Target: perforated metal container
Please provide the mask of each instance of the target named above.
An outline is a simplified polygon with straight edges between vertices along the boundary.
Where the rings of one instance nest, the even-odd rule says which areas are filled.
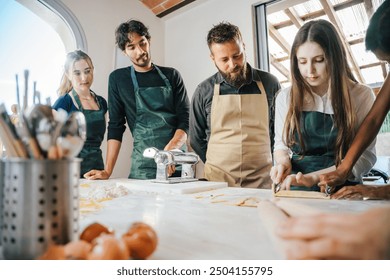
[[[0,246],[2,243],[2,229],[3,225],[2,221],[3,203],[3,196],[4,178],[4,164],[2,160],[0,158]],[[0,151],[1,153],[1,149]]]
[[[80,159],[64,160],[27,160],[19,158],[4,159],[4,178],[2,219],[3,217],[2,238],[3,255],[5,259],[34,259],[42,255],[50,244],[64,244],[77,238],[79,223],[79,187]]]

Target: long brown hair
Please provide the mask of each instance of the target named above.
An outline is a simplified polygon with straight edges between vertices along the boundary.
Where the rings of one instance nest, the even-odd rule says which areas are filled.
[[[92,61],[90,57],[84,52],[80,50],[76,50],[67,54],[64,66],[63,73],[61,80],[60,85],[57,91],[58,95],[61,96],[66,94],[72,90],[73,88],[72,84],[67,75],[74,65],[74,63],[80,60],[86,60],[86,61],[93,71],[93,69],[94,69]]]
[[[355,131],[355,116],[352,106],[350,93],[348,89],[348,84],[352,82],[357,82],[348,66],[345,50],[334,26],[329,22],[325,20],[315,20],[306,23],[301,27],[296,36],[292,45],[290,65],[291,67],[292,85],[290,95],[290,103],[284,128],[284,138],[288,146],[291,147],[296,144],[300,144],[302,156],[305,154],[305,146],[300,125],[302,114],[305,92],[314,98],[311,89],[302,76],[298,68],[297,51],[300,46],[306,42],[315,42],[323,49],[329,77],[331,100],[334,113],[334,125],[338,130],[335,146],[335,152],[336,156],[335,161],[336,165],[340,164],[354,137]],[[298,136],[298,143],[296,143],[296,133]]]

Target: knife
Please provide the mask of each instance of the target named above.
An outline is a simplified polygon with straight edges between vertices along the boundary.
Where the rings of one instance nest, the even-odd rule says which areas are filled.
[[[16,93],[18,108],[18,113],[20,112],[21,108],[20,100],[19,85],[18,78],[18,74],[15,74],[16,84]]]
[[[35,80],[33,83],[33,105],[37,104],[36,103],[36,96],[37,98],[36,94],[37,96],[36,86],[37,82]]]
[[[24,97],[23,110],[27,110],[26,109],[28,106],[28,82],[29,74],[29,70],[24,70],[24,76],[25,88]]]
[[[281,183],[275,184],[274,182],[272,185],[272,188],[274,192],[275,193],[279,192],[281,188]]]
[[[327,185],[325,187],[325,194],[328,196],[332,194],[334,192],[335,188],[331,186]]]

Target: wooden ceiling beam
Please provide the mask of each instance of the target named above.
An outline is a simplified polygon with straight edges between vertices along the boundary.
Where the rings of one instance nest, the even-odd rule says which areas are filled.
[[[276,58],[275,57],[276,61],[281,62],[288,60],[289,60],[290,57],[287,55],[288,56],[278,57],[280,58]]]
[[[387,63],[383,62],[381,62],[381,66],[383,78],[385,79],[388,74],[389,69],[387,69]]]
[[[299,16],[295,9],[292,7],[291,7],[284,10],[285,13],[290,19],[298,29],[304,24],[304,22]]]
[[[157,17],[161,18],[183,7],[197,0],[184,0],[182,1],[178,1],[178,3],[167,9],[163,9],[165,10],[161,12],[156,15]],[[163,2],[165,1],[161,1],[159,2]]]
[[[363,65],[360,66],[360,69],[365,69],[378,66],[383,66],[384,63],[379,61],[377,62],[375,62]]]
[[[345,48],[346,49],[347,57],[352,67],[352,71],[355,72],[356,77],[361,83],[365,83],[365,81],[358,64],[356,60],[353,55],[351,48],[345,37],[343,32],[341,23],[332,5],[329,0],[319,0],[322,5],[324,10],[326,14],[330,20],[335,26],[337,30]]]
[[[269,22],[268,21],[268,26],[269,34],[275,41],[285,52],[289,54],[291,49],[291,47],[290,45],[284,38],[280,33],[280,32],[275,29],[273,25]]]
[[[284,76],[286,77],[289,82],[290,80],[290,73],[287,68],[283,65],[272,55],[270,55],[271,64]]]
[[[358,38],[354,39],[353,39],[347,42],[351,45],[356,45],[354,44],[364,43],[365,41],[365,36],[363,35]]]
[[[352,6],[364,3],[365,0],[350,0],[333,6],[334,10],[337,11],[349,8]],[[305,21],[323,16],[326,13],[322,10],[321,10],[306,14],[301,17],[298,16],[301,20],[305,22]],[[295,23],[293,23],[290,18],[289,20],[284,21],[274,25],[275,28],[278,29],[289,26],[293,25]],[[287,4],[289,3],[286,0]]]
[[[371,0],[364,0],[364,4],[367,14],[368,18],[370,19],[372,16],[374,12],[373,5]]]

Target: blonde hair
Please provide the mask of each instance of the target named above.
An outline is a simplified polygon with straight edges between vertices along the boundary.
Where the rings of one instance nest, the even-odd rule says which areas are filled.
[[[67,54],[64,66],[63,74],[61,80],[60,85],[57,91],[58,95],[61,96],[66,94],[72,90],[73,86],[67,75],[73,67],[75,62],[79,61],[80,60],[85,60],[92,69],[94,68],[93,65],[91,58],[84,52],[80,50],[76,50]]]

